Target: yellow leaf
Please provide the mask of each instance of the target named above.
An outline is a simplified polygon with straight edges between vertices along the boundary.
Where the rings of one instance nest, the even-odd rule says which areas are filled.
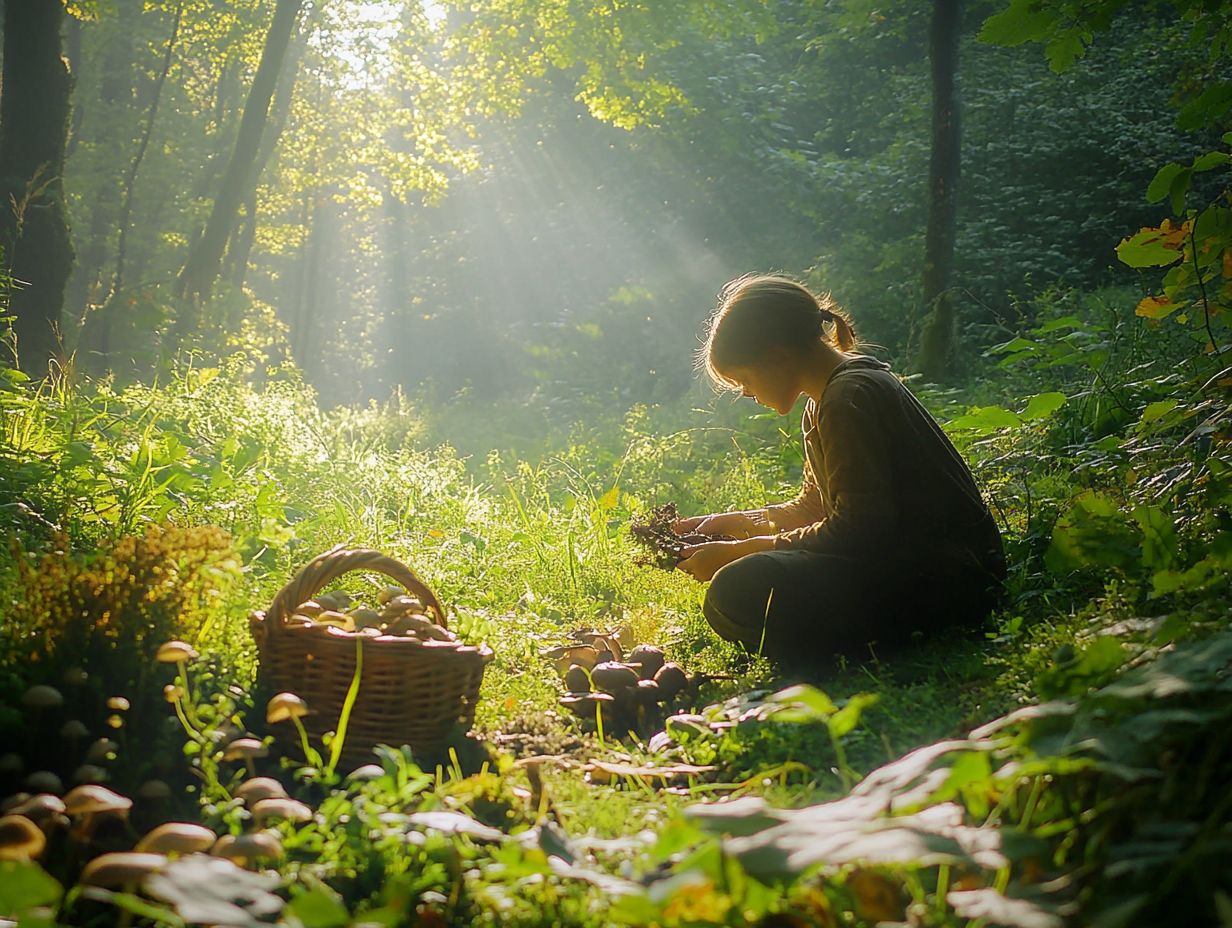
[[[432,529],[427,532],[428,537],[435,538],[445,538],[445,533],[438,529]]]
[[[1159,319],[1164,318],[1182,306],[1183,304],[1172,303],[1165,295],[1152,295],[1144,298],[1137,306],[1135,310],[1136,315],[1150,319]]]

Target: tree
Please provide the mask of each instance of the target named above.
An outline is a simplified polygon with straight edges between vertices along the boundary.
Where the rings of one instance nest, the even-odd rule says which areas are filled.
[[[925,242],[922,303],[927,315],[921,338],[919,366],[925,380],[943,383],[949,377],[955,325],[950,279],[954,262],[958,187],[961,158],[961,135],[957,81],[959,36],[961,24],[961,0],[934,0],[929,46],[932,88],[931,149],[928,182],[928,214]]]
[[[302,4],[302,0],[278,0],[257,71],[247,97],[236,143],[204,232],[192,248],[176,282],[176,295],[196,300],[208,297],[220,272],[221,262],[237,211],[247,191],[253,183],[252,174],[256,164],[273,94]]]
[[[3,94],[0,99],[0,238],[16,286],[11,302],[20,362],[27,370],[41,374],[57,352],[65,286],[72,268],[73,256],[65,210],[62,175],[69,122],[72,79],[62,55],[61,38],[64,10],[61,0],[6,0],[4,12]]]

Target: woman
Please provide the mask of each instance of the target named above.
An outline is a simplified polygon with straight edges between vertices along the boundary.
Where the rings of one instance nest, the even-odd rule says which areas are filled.
[[[872,643],[892,644],[943,625],[979,623],[996,603],[1005,572],[1000,535],[967,466],[933,418],[884,363],[855,351],[856,339],[849,318],[826,296],[818,298],[798,282],[779,276],[745,276],[728,284],[710,321],[699,361],[714,382],[786,415],[802,394],[808,397],[803,416],[805,459],[803,488],[796,500],[762,509],[700,516],[679,521],[677,531],[736,537],[686,547],[678,567],[699,580],[712,581],[703,605],[704,615],[718,634],[774,659],[812,661],[836,652],[859,652]]]

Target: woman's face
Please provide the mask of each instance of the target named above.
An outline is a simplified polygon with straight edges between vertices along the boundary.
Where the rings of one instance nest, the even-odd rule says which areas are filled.
[[[801,392],[794,367],[784,359],[784,363],[763,367],[737,367],[723,373],[741,387],[743,396],[750,397],[761,405],[773,409],[781,415],[785,415],[790,412]]]

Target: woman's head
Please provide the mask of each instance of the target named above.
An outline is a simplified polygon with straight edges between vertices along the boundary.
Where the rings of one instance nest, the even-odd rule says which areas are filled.
[[[801,284],[789,278],[775,275],[745,275],[728,283],[721,292],[718,305],[708,323],[705,341],[699,353],[699,365],[716,385],[726,389],[742,389],[746,384],[733,373],[765,369],[809,356],[820,341],[841,352],[855,348],[856,338],[849,319],[827,294],[816,296]]]

